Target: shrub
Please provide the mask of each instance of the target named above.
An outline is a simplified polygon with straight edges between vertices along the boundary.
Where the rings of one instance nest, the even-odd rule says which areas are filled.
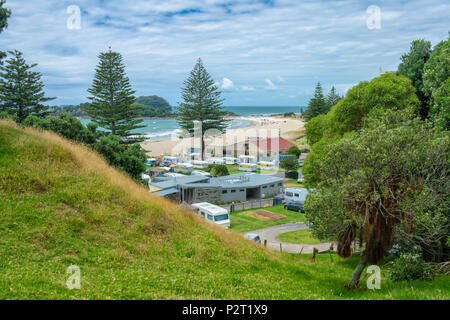
[[[225,176],[229,175],[229,171],[226,165],[217,165],[213,167],[210,172],[211,172],[211,174],[218,176]]]
[[[421,255],[418,253],[412,253],[410,252],[401,254],[399,258],[395,259],[392,263],[390,273],[390,277],[392,281],[409,281],[421,279],[424,280],[432,280],[433,274],[431,270],[422,259]]]
[[[293,146],[289,148],[287,152],[288,154],[293,155],[297,158],[299,158],[301,154],[301,150],[296,146]]]

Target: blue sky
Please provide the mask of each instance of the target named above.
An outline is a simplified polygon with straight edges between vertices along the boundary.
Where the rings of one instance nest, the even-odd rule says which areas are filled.
[[[288,0],[167,0],[163,1],[149,0],[69,0],[7,0],[6,6],[13,12],[8,29],[0,35],[0,50],[18,49],[23,52],[28,62],[40,64],[36,69],[43,74],[48,95],[59,97],[53,104],[75,104],[86,101],[88,88],[91,84],[99,52],[107,50],[109,46],[123,55],[129,77],[138,95],[161,95],[173,105],[180,101],[180,88],[198,57],[202,58],[208,70],[221,88],[227,106],[295,106],[306,105],[318,80],[328,91],[333,84],[341,94],[360,81],[369,80],[379,74],[380,67],[384,70],[396,70],[402,54],[408,51],[411,41],[420,38],[430,40],[433,45],[447,38],[449,29],[450,2],[442,0],[392,1],[369,1],[337,0],[332,1]],[[71,4],[81,8],[81,30],[70,30],[66,26],[70,15],[66,11]],[[369,15],[366,10],[371,4],[380,7],[380,29],[367,28]]]

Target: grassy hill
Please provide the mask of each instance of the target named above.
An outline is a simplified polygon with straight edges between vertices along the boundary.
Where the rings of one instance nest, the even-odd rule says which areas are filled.
[[[271,252],[243,238],[238,232],[224,230],[205,222],[195,215],[151,194],[118,171],[110,167],[97,154],[48,132],[40,132],[30,129],[23,130],[4,120],[0,126],[0,299],[24,298],[29,299],[190,299],[326,299],[356,298],[361,299],[399,299],[403,298],[450,299],[450,280],[442,276],[432,282],[392,283],[388,280],[382,281],[382,289],[377,291],[346,291],[343,286],[349,278],[356,263],[354,259],[342,260],[336,256],[322,255],[313,263],[309,257]],[[71,264],[81,267],[81,290],[68,290],[65,285],[67,279],[66,270]]]

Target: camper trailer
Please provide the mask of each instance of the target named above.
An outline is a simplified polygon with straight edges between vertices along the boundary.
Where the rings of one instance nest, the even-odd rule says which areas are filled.
[[[230,165],[234,165],[238,164],[238,159],[234,157],[225,157],[223,158],[226,164]]]
[[[225,164],[225,160],[222,158],[212,157],[207,159],[208,164],[214,165],[221,164],[219,165]]]
[[[147,160],[146,158],[145,164],[149,166],[157,166],[157,159],[153,158],[148,158]]]
[[[179,163],[175,165],[174,170],[176,172],[180,172],[184,174],[191,174],[193,170],[193,165],[189,163]]]
[[[176,163],[178,162],[178,157],[170,156],[164,156],[162,160],[162,162],[175,164]]]
[[[193,165],[193,168],[198,169],[204,169],[208,167],[208,162],[199,160],[194,160],[190,163]]]
[[[239,170],[244,171],[252,172],[256,171],[258,167],[257,164],[253,163],[240,163],[239,166]]]
[[[192,205],[197,212],[199,214],[206,219],[206,220],[226,228],[230,228],[230,221],[228,211],[225,209],[207,202],[197,203]]]
[[[275,162],[264,161],[260,161],[259,163],[258,161],[258,167],[262,170],[274,170],[276,166],[275,163]]]
[[[307,194],[308,194],[308,190],[303,188],[286,188],[284,192],[285,199],[285,203],[289,203],[294,202],[303,204],[305,202]]]
[[[192,153],[185,156],[185,157],[187,161],[187,162],[191,162],[199,160],[203,159],[202,158],[202,154],[200,153]]]
[[[257,162],[257,157],[253,156],[252,156],[243,155],[239,156],[239,163],[251,163],[256,164]]]

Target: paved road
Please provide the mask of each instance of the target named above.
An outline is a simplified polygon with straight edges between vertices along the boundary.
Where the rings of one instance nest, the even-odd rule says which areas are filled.
[[[318,249],[320,253],[321,252],[329,250],[332,243],[330,242],[313,245],[305,244],[295,244],[283,242],[276,239],[278,235],[283,233],[305,229],[309,228],[307,224],[302,222],[297,223],[292,223],[280,225],[275,226],[257,230],[251,232],[259,235],[263,244],[265,239],[267,242],[267,247],[274,250],[280,250],[280,244],[281,242],[282,251],[292,253],[299,253],[302,249],[302,253],[312,253],[314,248]],[[336,248],[336,245],[333,246]]]

